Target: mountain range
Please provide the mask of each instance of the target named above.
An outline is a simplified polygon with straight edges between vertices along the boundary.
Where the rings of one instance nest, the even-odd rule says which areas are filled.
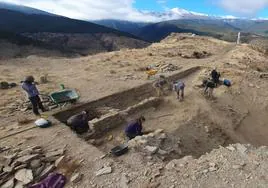
[[[119,50],[121,48],[136,48],[143,47],[149,44],[148,42],[156,42],[161,40],[173,32],[182,33],[192,33],[200,35],[209,36],[229,41],[236,41],[238,31],[242,33],[242,41],[247,42],[257,37],[268,37],[268,20],[256,20],[242,19],[231,17],[212,16],[189,11],[177,8],[172,9],[163,13],[155,12],[140,12],[143,14],[152,16],[158,21],[154,22],[134,22],[122,20],[114,20],[110,19],[104,20],[76,20],[49,13],[36,9],[28,7],[4,3],[0,3],[0,16],[5,19],[0,19],[0,38],[7,38],[13,42],[17,42],[44,46],[48,48],[55,48],[64,51],[69,51],[85,55],[105,51]]]

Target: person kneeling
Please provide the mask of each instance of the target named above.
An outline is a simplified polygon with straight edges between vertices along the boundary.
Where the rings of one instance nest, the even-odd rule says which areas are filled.
[[[67,120],[67,124],[71,129],[72,130],[78,134],[80,134],[87,133],[89,130],[89,125],[88,123],[89,119],[89,115],[88,111],[83,111],[80,113],[72,116]]]
[[[142,134],[142,128],[143,130],[142,124],[145,120],[145,119],[142,115],[141,117],[133,121],[128,124],[125,130],[125,133],[129,140],[130,140],[136,137],[137,136],[141,136]]]

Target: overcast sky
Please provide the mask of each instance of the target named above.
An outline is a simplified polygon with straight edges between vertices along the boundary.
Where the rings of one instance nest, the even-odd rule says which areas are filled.
[[[198,12],[210,15],[217,15],[221,16],[228,15],[232,15],[240,17],[249,17],[251,18],[264,17],[268,18],[268,0],[0,0],[1,2],[5,2],[19,4],[43,10],[48,12],[73,18],[86,20],[107,19],[119,19],[135,21],[158,21],[156,17],[148,14],[144,14],[143,12],[150,11],[165,12],[177,7],[191,11]]]

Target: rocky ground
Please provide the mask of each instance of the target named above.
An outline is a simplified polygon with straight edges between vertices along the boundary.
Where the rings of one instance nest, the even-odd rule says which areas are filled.
[[[110,148],[122,138],[120,127],[102,138],[104,143],[100,146],[94,146],[71,132],[68,127],[52,118],[53,127],[45,129],[32,128],[35,118],[30,111],[23,112],[25,99],[19,87],[1,90],[0,112],[1,116],[0,129],[1,143],[0,143],[3,168],[0,175],[8,176],[9,184],[21,184],[22,180],[17,174],[27,174],[31,176],[27,183],[32,183],[40,178],[36,175],[36,169],[31,166],[32,161],[38,160],[44,167],[55,166],[55,161],[63,155],[68,158],[80,163],[68,173],[59,167],[58,171],[66,175],[69,179],[67,187],[168,187],[268,187],[267,167],[268,151],[266,146],[268,142],[267,138],[268,130],[266,113],[268,109],[267,92],[268,83],[265,77],[260,76],[266,73],[268,64],[266,55],[246,45],[237,46],[233,44],[205,37],[194,37],[186,35],[171,35],[160,43],[156,43],[144,49],[134,50],[125,50],[72,59],[31,56],[27,57],[0,61],[1,72],[0,80],[18,83],[26,74],[33,74],[39,81],[39,77],[47,75],[48,82],[37,85],[41,92],[45,94],[59,89],[59,84],[63,83],[67,87],[76,89],[81,96],[81,103],[99,98],[149,82],[144,71],[147,66],[159,67],[161,74],[168,75],[172,72],[193,67],[200,66],[201,70],[183,79],[187,85],[185,102],[179,103],[173,94],[164,98],[164,103],[157,108],[144,111],[146,117],[145,128],[156,131],[151,134],[139,137],[129,143],[130,151],[125,155],[116,158],[107,154]],[[212,67],[217,67],[221,72],[223,77],[231,80],[233,84],[231,88],[220,87],[215,90],[215,99],[209,100],[203,96],[202,91],[198,86],[209,73]],[[20,153],[31,148],[34,156],[36,147],[41,148],[33,159],[27,162],[18,162],[22,167],[16,170],[13,163],[19,160]],[[65,152],[55,156],[52,161],[46,162],[47,153],[63,148]],[[13,156],[11,163],[6,164],[6,158]],[[54,111],[44,114],[48,117]],[[29,153],[22,156],[33,155]]]

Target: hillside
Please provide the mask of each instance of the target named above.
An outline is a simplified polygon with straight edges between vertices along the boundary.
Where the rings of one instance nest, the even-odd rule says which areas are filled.
[[[183,33],[187,32],[194,33],[200,35],[206,36],[210,36],[221,39],[227,36],[231,36],[231,40],[233,40],[233,35],[237,35],[237,32],[241,30],[231,25],[220,20],[210,20],[200,19],[196,20],[190,19],[192,20],[176,20],[163,22],[150,25],[146,26],[142,28],[138,35],[140,37],[144,39],[146,39],[150,41],[159,41],[167,36],[172,32]]]
[[[242,32],[242,41],[247,43],[256,37],[255,35],[259,35],[259,37],[264,37],[267,35],[268,21],[266,20],[258,20],[236,19],[226,19],[222,18],[205,16],[204,17],[196,16],[182,18],[174,20],[165,21],[157,23],[139,23],[131,22],[116,20],[105,20],[97,21],[95,22],[108,27],[122,31],[125,31],[140,37],[145,40],[152,41],[159,41],[169,35],[170,33],[175,32],[180,33],[189,32],[205,36],[211,36],[220,39],[228,41],[236,41],[238,32]]]
[[[142,49],[125,49],[119,51],[72,58],[54,58],[47,53],[47,57],[33,56],[0,60],[0,80],[18,83],[27,75],[33,75],[40,84],[36,87],[45,95],[60,90],[60,84],[64,84],[66,88],[75,89],[81,97],[76,104],[65,104],[60,107],[56,107],[44,98],[44,104],[50,111],[43,113],[43,117],[48,117],[54,126],[42,129],[33,125],[36,119],[31,110],[27,110],[27,100],[19,86],[1,91],[0,110],[0,159],[12,159],[3,164],[3,174],[0,185],[8,180],[17,185],[22,183],[14,178],[14,174],[22,168],[33,174],[28,183],[38,182],[41,173],[49,168],[65,175],[68,180],[66,188],[77,187],[81,188],[96,187],[162,188],[193,187],[268,187],[267,164],[268,123],[267,78],[268,66],[267,55],[247,44],[240,45],[207,37],[175,33],[159,42]],[[83,110],[90,110],[90,123],[92,131],[83,135],[77,135],[64,124],[67,118]],[[170,82],[179,80],[185,83],[185,98],[180,103],[175,92],[166,88],[164,96],[158,97],[152,84],[163,74]],[[221,85],[214,89],[212,99],[205,95],[202,80],[208,78],[214,66],[221,73],[222,77],[231,80],[232,87]],[[145,116],[146,120],[143,124],[144,131],[149,132],[130,141],[126,139],[124,131],[129,121],[135,119],[141,115]],[[112,148],[126,142],[130,150],[119,158],[109,154]],[[81,165],[75,169],[64,163],[63,170],[54,161],[64,155],[68,161],[77,161]],[[37,152],[41,154],[27,160],[22,165],[15,163],[20,156],[27,156]],[[159,72],[148,80],[145,71],[148,66],[153,67]],[[81,178],[71,182],[71,175],[80,173]],[[45,74],[49,82],[43,83],[39,79]],[[8,172],[12,164],[21,166]],[[30,165],[35,161],[39,165]]]
[[[105,26],[111,28],[121,31],[125,32],[138,36],[139,31],[140,33],[141,28],[146,27],[144,26],[149,25],[152,23],[138,22],[134,22],[119,20],[97,20],[92,22],[94,22],[94,23]]]
[[[34,45],[40,48],[43,48],[57,50],[66,53],[78,53],[76,54],[84,55],[108,51],[118,50],[122,48],[138,48],[147,46],[149,44],[143,41],[142,41],[136,36],[92,23],[53,15],[33,14],[28,14],[17,11],[15,11],[4,9],[0,9],[0,16],[6,18],[0,20],[0,38],[19,45]]]

